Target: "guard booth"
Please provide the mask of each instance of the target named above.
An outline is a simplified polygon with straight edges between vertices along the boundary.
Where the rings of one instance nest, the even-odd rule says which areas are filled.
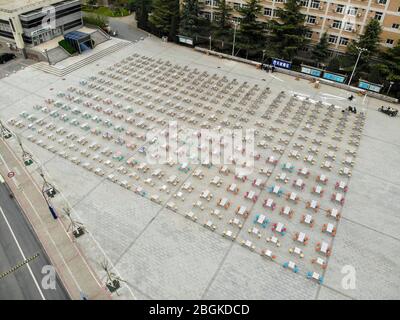
[[[64,39],[74,48],[80,53],[90,49],[93,49],[94,45],[90,35],[79,31],[74,31],[68,33],[64,35]]]

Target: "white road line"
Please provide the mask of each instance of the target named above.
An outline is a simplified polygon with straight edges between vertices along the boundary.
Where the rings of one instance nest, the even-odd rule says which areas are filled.
[[[17,246],[19,250],[24,261],[27,260],[19,243],[12,229],[6,216],[5,215],[3,210],[1,206],[0,207],[0,211],[8,227]],[[26,264],[28,269],[37,288],[41,296],[42,300],[46,300],[40,287],[33,273],[29,264]]]
[[[271,77],[279,81],[283,82],[285,81],[273,75],[270,75]]]

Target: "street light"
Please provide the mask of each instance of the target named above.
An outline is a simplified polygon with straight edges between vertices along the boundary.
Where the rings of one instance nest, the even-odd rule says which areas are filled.
[[[360,58],[362,53],[369,50],[365,49],[367,48],[363,48],[356,46],[356,48],[359,52],[356,62],[354,67],[350,78],[348,84],[350,86],[352,80],[356,69]]]
[[[232,52],[232,56],[235,56],[235,49],[236,35],[237,27],[240,23],[236,21],[233,21],[234,27],[233,43]]]
[[[387,93],[388,96],[389,94],[389,93],[391,89],[391,88],[394,83],[393,81],[390,81],[390,83]]]
[[[12,137],[12,134],[10,130],[4,126],[4,125],[0,119],[0,137],[6,139],[8,139]]]

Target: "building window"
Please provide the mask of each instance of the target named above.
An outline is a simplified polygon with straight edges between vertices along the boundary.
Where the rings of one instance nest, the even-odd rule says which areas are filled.
[[[328,40],[328,42],[332,44],[336,44],[337,42],[338,36],[334,35],[329,35]]]
[[[267,16],[272,16],[272,9],[270,8],[264,8],[264,15]]]
[[[211,20],[211,13],[209,12],[203,12],[202,14],[205,19],[210,20]]]
[[[305,38],[311,39],[313,34],[313,32],[311,31],[307,31],[304,36],[305,36]]]
[[[387,0],[377,0],[377,3],[380,4],[385,5],[387,2]]]
[[[346,45],[348,44],[349,40],[348,38],[342,37],[341,36],[339,43],[341,45],[347,46]]]
[[[317,9],[320,7],[320,1],[316,0],[312,0],[311,2],[311,6],[309,7]]]
[[[352,16],[356,16],[357,14],[357,12],[358,8],[354,7],[348,7],[347,11],[347,15],[348,14]]]
[[[399,29],[400,25],[400,24],[394,23],[393,25],[392,23],[392,28],[397,29]]]
[[[381,12],[375,12],[375,14],[374,19],[380,21],[382,19],[383,13]]]
[[[280,3],[284,2],[284,0],[275,0],[276,3]]]
[[[273,17],[278,17],[278,11],[277,10],[273,10]]]
[[[307,18],[306,22],[310,24],[315,24],[316,22],[316,16],[307,16]]]
[[[342,25],[342,22],[338,20],[334,20],[334,22],[332,24],[332,28],[335,28],[340,29]]]
[[[386,44],[391,45],[393,45],[394,41],[393,39],[387,39],[386,42]]]
[[[352,23],[346,22],[345,27],[344,25],[344,30],[347,31],[351,32],[354,28],[354,24]]]
[[[338,4],[336,8],[336,13],[344,13],[345,6],[340,4]]]
[[[234,3],[233,6],[235,10],[239,10],[241,8],[241,4],[239,3]]]
[[[301,0],[300,3],[300,5],[304,7],[308,7],[309,3],[309,0]]]

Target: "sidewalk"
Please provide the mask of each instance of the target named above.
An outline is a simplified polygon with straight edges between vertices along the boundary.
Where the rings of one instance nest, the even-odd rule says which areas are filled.
[[[51,215],[46,203],[43,198],[40,189],[36,184],[26,169],[20,162],[6,142],[0,139],[0,172],[8,185],[32,226],[38,238],[56,270],[58,275],[72,299],[77,300],[81,299],[81,293],[85,294],[90,300],[99,300],[112,299],[110,295],[87,263],[84,256],[71,236],[66,232],[66,228],[61,219],[54,220]],[[16,175],[12,178],[8,178],[7,175],[12,170]]]

